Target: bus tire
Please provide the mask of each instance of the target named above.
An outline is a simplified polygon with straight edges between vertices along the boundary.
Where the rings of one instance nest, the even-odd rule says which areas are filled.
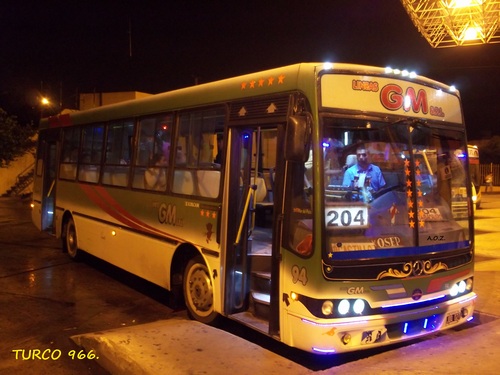
[[[199,255],[190,259],[184,271],[183,284],[183,289],[186,307],[190,318],[206,324],[215,324],[219,317],[218,313],[214,311],[213,294],[213,287],[208,269],[202,257]]]
[[[69,218],[64,228],[63,246],[64,250],[68,253],[69,257],[76,261],[81,260],[81,251],[79,251],[78,246],[76,228],[73,218]]]

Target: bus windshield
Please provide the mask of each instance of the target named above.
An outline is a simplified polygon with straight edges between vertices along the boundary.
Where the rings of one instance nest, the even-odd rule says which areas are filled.
[[[464,132],[442,127],[431,127],[424,123],[408,120],[393,123],[325,117],[323,121],[324,191],[324,219],[325,247],[323,259],[326,264],[339,260],[397,257],[439,252],[463,248],[470,244],[469,221],[470,204],[467,192],[468,181],[467,164],[462,156],[467,153]]]

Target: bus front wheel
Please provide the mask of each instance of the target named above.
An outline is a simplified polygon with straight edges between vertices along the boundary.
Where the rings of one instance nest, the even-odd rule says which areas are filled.
[[[67,222],[65,226],[64,236],[63,241],[63,245],[64,249],[73,260],[79,260],[81,256],[78,247],[76,228],[74,221],[71,217]]]
[[[198,255],[189,261],[185,269],[183,283],[184,296],[188,314],[191,318],[207,324],[215,324],[219,314],[214,311],[213,296],[213,287],[208,269],[202,257]]]

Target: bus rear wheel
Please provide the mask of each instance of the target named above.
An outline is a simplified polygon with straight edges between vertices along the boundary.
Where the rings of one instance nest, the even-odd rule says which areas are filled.
[[[78,244],[77,240],[76,227],[73,219],[71,218],[66,222],[63,240],[63,248],[73,260],[79,260],[81,257],[81,253],[78,249]]]
[[[213,287],[208,269],[201,256],[196,256],[189,261],[184,271],[183,286],[184,296],[189,318],[194,319],[206,324],[215,324],[219,315],[214,311],[213,296]]]

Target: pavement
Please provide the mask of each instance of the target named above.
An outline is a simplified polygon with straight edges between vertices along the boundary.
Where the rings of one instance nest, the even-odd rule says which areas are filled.
[[[326,374],[335,373],[410,374],[496,374],[500,372],[498,343],[500,339],[500,312],[500,293],[494,293],[483,303],[481,313],[476,309],[474,321],[450,332],[444,331],[418,341],[399,346],[394,350],[385,350],[338,362],[334,365],[320,370],[315,370],[226,331],[181,317],[107,331],[90,333],[71,337],[74,342],[87,351],[96,355],[96,361],[111,374],[121,375],[194,374],[218,374],[230,372],[241,374]],[[500,267],[489,270],[486,262],[476,271],[489,272],[489,280],[481,288],[495,288],[496,283],[500,284],[500,275],[496,272]],[[492,193],[483,194],[483,201],[487,201],[489,194],[497,195],[500,191],[499,187]]]

